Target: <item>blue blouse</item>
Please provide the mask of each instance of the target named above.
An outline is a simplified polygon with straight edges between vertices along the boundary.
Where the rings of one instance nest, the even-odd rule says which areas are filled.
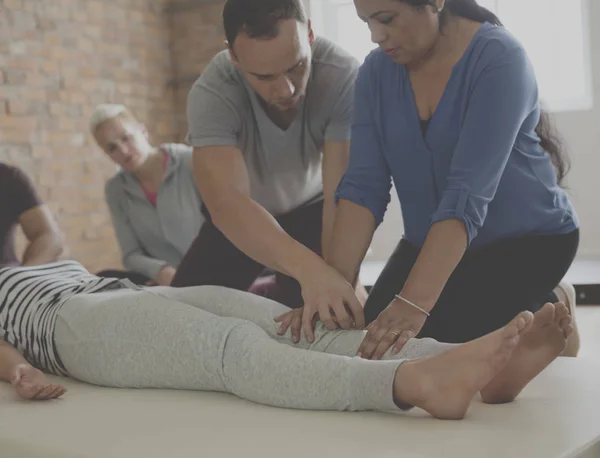
[[[413,244],[422,245],[432,224],[447,219],[459,219],[465,223],[469,246],[483,245],[500,239],[528,235],[569,233],[578,227],[577,216],[565,192],[557,183],[556,172],[535,131],[540,115],[537,84],[533,69],[521,44],[504,28],[484,23],[453,70],[445,91],[424,135],[422,131],[407,69],[379,50],[372,51],[362,66],[356,84],[350,165],[338,189],[337,198],[348,200],[371,210],[378,225],[382,221],[390,196],[392,178],[401,204],[406,239]]]

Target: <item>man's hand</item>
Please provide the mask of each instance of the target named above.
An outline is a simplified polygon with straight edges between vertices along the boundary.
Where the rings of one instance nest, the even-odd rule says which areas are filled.
[[[275,318],[275,322],[282,323],[278,331],[278,335],[283,335],[291,328],[292,341],[295,343],[299,342],[301,338],[302,322],[304,307],[294,309],[282,315]],[[319,316],[315,315],[313,319],[311,328],[314,334],[315,326]]]
[[[314,340],[314,330],[312,323],[316,316],[330,331],[340,327],[344,329],[362,329],[364,325],[364,312],[361,304],[356,295],[352,286],[334,269],[323,263],[318,267],[312,266],[306,269],[298,279],[302,289],[302,294],[304,301],[304,307],[302,321],[302,328],[307,339],[311,344]]]
[[[364,307],[369,295],[364,285],[358,279],[357,284],[355,289],[355,293],[359,301],[363,307]]]

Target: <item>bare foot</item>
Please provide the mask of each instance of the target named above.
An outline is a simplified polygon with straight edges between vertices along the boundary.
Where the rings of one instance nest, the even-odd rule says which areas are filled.
[[[394,383],[394,395],[397,404],[420,407],[435,417],[442,419],[463,419],[473,398],[497,374],[502,370],[510,359],[521,338],[533,322],[533,315],[529,312],[522,312],[505,327],[485,336],[450,350],[439,355],[417,360],[404,362],[398,369]]]
[[[567,339],[573,330],[571,323],[571,319],[568,308],[563,303],[547,304],[535,314],[533,324],[528,332],[522,338],[512,357],[504,369],[480,392],[484,402],[493,404],[510,402],[515,399],[525,386],[561,354],[565,347]]]

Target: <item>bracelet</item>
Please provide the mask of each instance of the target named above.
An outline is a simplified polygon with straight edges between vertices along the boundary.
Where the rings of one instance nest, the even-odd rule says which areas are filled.
[[[396,294],[395,297],[400,300],[408,304],[417,309],[429,317],[430,315],[430,313],[424,309],[420,307],[414,303],[406,299],[399,294]]]

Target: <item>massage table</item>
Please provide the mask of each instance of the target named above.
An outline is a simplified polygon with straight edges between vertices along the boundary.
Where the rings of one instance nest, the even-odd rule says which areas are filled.
[[[556,361],[528,386],[517,402],[498,406],[487,406],[476,400],[464,421],[442,421],[433,419],[417,408],[407,414],[368,412],[326,412],[287,410],[258,405],[226,394],[161,390],[133,390],[100,388],[68,380],[61,380],[70,390],[63,399],[49,402],[29,402],[18,400],[7,385],[0,386],[0,458],[179,458],[200,457],[323,458],[332,457],[355,458],[454,458],[596,458],[600,457],[600,365],[594,361],[562,358]]]

